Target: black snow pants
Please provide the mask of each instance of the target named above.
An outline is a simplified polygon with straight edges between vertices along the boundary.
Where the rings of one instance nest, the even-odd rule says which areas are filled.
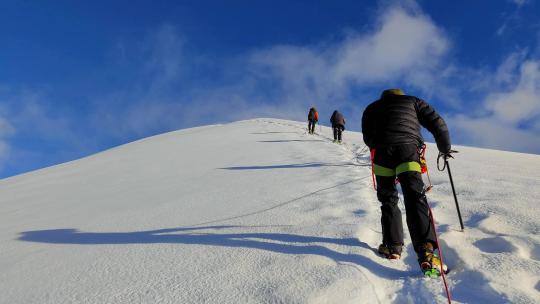
[[[334,140],[338,140],[341,141],[342,139],[342,133],[344,129],[344,127],[340,125],[337,125],[333,127],[333,134]]]
[[[415,251],[419,252],[422,245],[427,242],[432,243],[433,247],[437,249],[435,235],[431,224],[426,196],[420,168],[418,147],[414,144],[406,144],[375,149],[374,166],[377,185],[377,196],[382,205],[381,209],[382,213],[381,220],[383,236],[383,243],[387,245],[394,245],[403,244],[403,228],[401,212],[398,206],[398,193],[396,187],[396,175],[402,188],[406,213],[406,220],[410,235]]]
[[[308,130],[310,134],[313,134],[315,130],[315,125],[317,122],[317,120],[309,120],[308,125]]]

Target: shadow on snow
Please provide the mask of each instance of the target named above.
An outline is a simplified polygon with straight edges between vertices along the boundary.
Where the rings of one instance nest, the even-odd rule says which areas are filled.
[[[235,248],[249,248],[285,254],[304,255],[316,255],[329,258],[338,263],[351,263],[363,267],[378,276],[390,279],[398,279],[418,274],[414,271],[404,271],[387,267],[376,262],[369,257],[357,254],[338,252],[316,243],[321,243],[364,248],[374,252],[373,259],[376,259],[374,251],[369,245],[354,238],[333,238],[277,233],[211,233],[200,231],[207,229],[217,229],[242,228],[242,226],[206,226],[208,227],[177,228],[135,232],[81,232],[74,229],[65,229],[43,230],[22,232],[18,240],[30,242],[57,244],[73,244],[86,245],[109,244],[155,244],[160,243],[198,245],[217,246]]]
[[[254,170],[275,169],[283,169],[306,168],[330,167],[360,166],[351,162],[341,163],[342,164],[322,163],[317,162],[315,163],[291,164],[279,165],[257,166],[243,166],[231,167],[217,168],[224,170]]]
[[[324,140],[309,140],[295,139],[293,140],[269,140],[257,141],[260,143],[276,143],[293,142],[324,142]]]
[[[273,134],[296,134],[299,132],[289,132],[285,131],[281,132],[277,131],[270,131],[266,132],[254,132],[249,134],[253,134],[256,135]]]

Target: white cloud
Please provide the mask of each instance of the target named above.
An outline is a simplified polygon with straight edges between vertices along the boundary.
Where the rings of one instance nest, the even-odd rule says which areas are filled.
[[[378,29],[374,33],[349,39],[342,45],[337,53],[339,58],[335,68],[335,72],[337,80],[350,79],[358,83],[398,80],[402,76],[413,76],[419,73],[426,73],[438,66],[441,56],[445,54],[448,47],[448,41],[443,33],[428,17],[419,14],[414,15],[401,8],[394,8],[382,16]],[[417,79],[422,81],[426,79]]]
[[[1,140],[0,141],[0,168],[4,167],[5,165],[5,163],[9,157],[10,151],[11,150],[10,146],[7,141]]]
[[[34,136],[38,136],[43,139],[60,140],[69,140],[73,145],[77,143],[74,127],[75,123],[72,116],[58,105],[53,105],[43,92],[39,90],[22,89],[17,91],[13,90],[7,101],[9,117],[11,122],[20,133],[30,133]]]
[[[11,148],[11,147],[9,143],[9,138],[13,136],[15,133],[15,129],[6,119],[1,116],[0,117],[0,167],[1,169],[4,165],[6,160],[8,159]]]
[[[362,103],[350,104],[352,89],[375,87],[379,88],[387,85],[406,84],[427,91],[432,89],[436,77],[443,69],[441,65],[450,43],[443,31],[418,10],[395,6],[381,12],[375,26],[364,32],[350,32],[343,40],[308,46],[300,46],[282,45],[252,52],[248,58],[247,69],[256,79],[242,80],[247,82],[254,81],[271,83],[277,93],[267,105],[278,103],[276,108],[296,113],[296,118],[303,118],[307,107],[313,104],[319,105],[321,109],[328,111],[347,104],[358,108],[357,113],[361,111]],[[255,93],[243,91],[238,96],[252,97]],[[375,96],[366,97],[365,103]]]
[[[531,128],[536,134],[540,134],[540,119],[537,120],[533,122],[532,121]]]
[[[491,83],[491,89],[487,90],[481,107],[487,111],[479,115],[472,115],[468,114],[458,115],[452,118],[452,124],[466,143],[476,145],[515,151],[539,153],[540,149],[540,100],[540,59],[527,59],[523,52],[519,52],[510,55],[499,67],[492,77],[485,75]]]
[[[519,75],[517,75],[516,71],[521,63],[526,59],[527,53],[524,51],[520,51],[509,55],[497,69],[495,73],[495,77],[491,80],[494,81],[497,86],[505,86],[515,84]],[[486,78],[491,78],[486,76],[488,75],[485,75]]]
[[[118,53],[119,62],[123,65],[129,65],[132,69],[130,75],[122,75],[122,79],[129,79],[127,87],[119,88],[93,101],[95,111],[87,117],[88,122],[100,136],[122,138],[129,136],[146,136],[165,127],[177,126],[180,119],[181,106],[177,99],[183,97],[175,92],[175,87],[182,87],[182,81],[189,75],[188,70],[194,66],[195,57],[191,63],[184,54],[185,43],[183,39],[171,25],[163,25],[156,30],[141,38],[141,44],[131,47],[119,42],[115,49]]]
[[[521,129],[512,124],[506,123],[492,116],[486,117],[473,117],[462,115],[457,115],[449,119],[449,123],[454,131],[458,134],[459,139],[466,144],[473,145],[473,146],[524,152],[536,152],[540,151],[540,135],[537,130],[529,129]]]
[[[252,55],[252,62],[264,72],[270,72],[288,85],[297,89],[302,88],[309,91],[325,88],[324,92],[345,88],[350,83],[366,85],[401,81],[405,79],[413,85],[424,87],[429,85],[430,75],[440,67],[440,63],[448,48],[449,42],[444,33],[425,15],[410,12],[401,7],[394,7],[381,15],[376,27],[372,31],[365,33],[352,33],[345,39],[337,44],[308,47],[280,46],[256,52]]]
[[[512,12],[507,12],[504,17],[502,23],[496,31],[496,36],[502,36],[509,32],[515,31],[521,22],[520,10],[524,5],[529,3],[529,0],[508,0],[516,6]]]
[[[4,138],[9,137],[15,134],[15,129],[9,122],[9,121],[4,118],[0,116],[0,138]]]
[[[519,73],[520,77],[516,86],[510,91],[492,93],[488,95],[485,103],[488,110],[492,110],[495,116],[502,121],[514,124],[540,116],[540,61],[526,61],[521,64]]]
[[[62,144],[64,148],[60,151],[56,151],[54,155],[43,157],[49,160],[62,159],[61,155],[79,155],[84,151],[84,147],[87,137],[79,132],[81,121],[69,111],[58,104],[53,104],[43,89],[19,88],[4,86],[0,87],[0,167],[7,162],[18,158],[21,163],[11,167],[26,167],[41,155],[48,152],[42,151],[28,151],[24,146],[33,141],[33,146],[37,143],[53,143]]]
[[[147,57],[144,66],[146,73],[154,74],[152,90],[164,89],[160,85],[168,85],[171,80],[175,80],[182,72],[182,68],[190,63],[185,62],[183,51],[185,42],[176,31],[175,28],[169,25],[164,25],[150,35],[149,35],[143,43],[143,56]]]
[[[450,44],[443,31],[413,5],[407,7],[395,6],[382,12],[373,28],[363,32],[349,32],[342,40],[305,46],[283,45],[254,50],[231,59],[217,69],[219,81],[209,86],[195,85],[179,91],[189,79],[191,74],[216,63],[200,55],[190,54],[186,49],[190,45],[174,28],[166,25],[144,38],[142,50],[123,46],[119,49],[121,58],[137,58],[137,62],[145,62],[139,67],[140,80],[134,82],[133,88],[119,90],[99,99],[96,103],[101,109],[93,116],[94,125],[100,129],[113,132],[120,137],[129,134],[143,136],[154,130],[173,129],[205,122],[205,117],[213,117],[208,122],[229,120],[272,115],[285,118],[304,119],[306,109],[313,104],[328,111],[349,103],[351,90],[359,87],[406,84],[429,90],[434,80],[432,75],[439,70],[441,61]],[[361,110],[360,105],[350,105]],[[374,97],[370,96],[365,102]]]
[[[529,0],[511,0],[511,2],[512,2],[519,7],[520,7],[529,2]]]
[[[503,36],[506,31],[508,26],[508,22],[504,22],[497,30],[496,32],[497,36]]]
[[[289,113],[293,112],[298,113],[294,118],[303,119],[308,106],[316,104],[324,113],[345,106],[354,109],[354,113],[360,113],[365,103],[377,97],[372,95],[364,95],[359,102],[357,94],[355,100],[351,96],[352,90],[368,90],[372,88],[381,89],[387,86],[402,86],[413,87],[424,92],[433,93],[440,77],[447,77],[448,68],[444,59],[450,46],[450,42],[443,30],[436,26],[431,19],[413,6],[409,5],[413,9],[396,6],[381,11],[375,25],[363,32],[350,32],[342,41],[334,41],[305,46],[280,45],[252,52],[246,65],[249,73],[256,78],[241,81],[269,82],[277,93],[270,97],[268,105],[277,103],[277,107]],[[256,94],[241,92],[240,96],[251,96]],[[358,118],[349,121],[359,126]]]
[[[249,118],[257,116],[272,116],[303,120],[308,106],[317,105],[323,114],[347,105],[360,114],[364,104],[377,96],[367,96],[360,102],[350,102],[351,90],[401,85],[418,89],[428,98],[434,96],[437,102],[445,101],[456,111],[468,110],[467,114],[448,117],[450,128],[462,142],[473,145],[531,152],[540,151],[534,143],[537,137],[532,130],[537,126],[539,66],[535,60],[527,60],[527,51],[513,53],[494,71],[488,68],[476,69],[456,65],[448,56],[451,44],[444,31],[419,10],[396,6],[382,12],[374,26],[363,32],[350,32],[343,40],[304,46],[281,45],[255,50],[239,56],[222,67],[227,77],[236,76],[237,81],[230,81],[207,87],[194,87],[180,93],[168,92],[168,88],[182,84],[190,74],[184,71],[194,71],[199,67],[185,51],[187,43],[173,28],[166,27],[149,36],[143,73],[152,72],[154,76],[145,90],[119,91],[109,97],[113,104],[119,99],[122,111],[111,111],[108,106],[96,117],[106,130],[116,130],[119,137],[129,134],[144,136],[153,130],[174,129],[186,126]],[[462,100],[460,96],[466,96],[464,88],[478,96],[477,100]],[[348,120],[353,124],[358,124],[359,117]],[[519,141],[506,140],[507,136]]]

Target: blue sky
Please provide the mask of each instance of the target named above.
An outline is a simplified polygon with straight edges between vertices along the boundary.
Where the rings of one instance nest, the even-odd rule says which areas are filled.
[[[198,1],[2,1],[0,8],[0,177],[6,177],[83,157],[114,146],[159,133],[189,127],[259,117],[270,117],[304,120],[310,105],[317,105],[324,125],[335,108],[345,113],[349,129],[360,131],[360,117],[366,105],[376,99],[384,88],[399,87],[430,102],[445,118],[450,128],[453,143],[481,147],[540,154],[540,3],[532,0],[466,1]]]

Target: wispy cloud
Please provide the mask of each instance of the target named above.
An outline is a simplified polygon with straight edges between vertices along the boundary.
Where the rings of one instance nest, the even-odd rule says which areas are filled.
[[[511,0],[511,2],[512,2],[519,7],[520,7],[529,2],[529,0]]]
[[[516,6],[511,12],[506,13],[506,15],[503,19],[502,24],[498,28],[496,32],[497,36],[502,36],[506,34],[511,30],[515,28],[521,22],[520,13],[522,7],[529,3],[529,0],[508,0]]]
[[[464,144],[468,144],[472,146],[499,149],[521,152],[530,152],[537,153],[540,149],[540,138],[538,125],[535,130],[531,129],[521,129],[512,124],[506,123],[492,116],[482,117],[473,117],[462,115],[457,115],[451,119],[452,128],[456,133],[456,137]]]
[[[80,132],[80,122],[71,110],[53,102],[47,95],[46,90],[34,88],[19,88],[2,86],[0,90],[0,167],[21,168],[36,168],[36,161],[42,164],[37,166],[51,165],[57,162],[66,160],[65,156],[83,155],[89,151],[85,146],[87,142],[84,134]],[[46,148],[55,145],[63,147],[55,151],[50,151]]]
[[[348,31],[339,41],[325,41],[312,45],[280,45],[254,50],[220,62],[188,52],[189,42],[173,27],[166,25],[151,34],[146,38],[142,49],[121,47],[122,56],[131,57],[126,52],[134,52],[138,61],[143,62],[137,72],[141,74],[141,80],[136,81],[137,88],[121,89],[101,97],[97,105],[106,100],[107,105],[94,116],[96,124],[121,136],[126,134],[145,135],[151,130],[170,129],[213,121],[226,121],[257,116],[276,116],[303,120],[307,106],[315,104],[328,112],[339,106],[354,108],[356,113],[373,97],[366,98],[360,103],[351,101],[359,97],[351,92],[360,87],[365,88],[398,83],[429,90],[436,74],[441,70],[440,64],[449,47],[449,41],[442,30],[426,15],[411,7],[394,6],[380,15],[369,29],[359,32]],[[190,76],[201,70],[213,72],[214,81],[195,83],[190,82]]]
[[[2,102],[4,115],[9,118],[10,125],[17,130],[17,135],[32,135],[42,139],[57,140],[72,140],[76,138],[73,117],[67,108],[64,108],[58,104],[53,104],[43,91],[39,89],[33,89],[23,88],[19,89],[11,88],[3,91],[0,95]]]
[[[128,69],[118,69],[128,71],[115,77],[122,80],[121,85],[95,98],[92,103],[95,110],[87,118],[89,123],[100,136],[110,136],[123,139],[127,136],[144,136],[165,128],[177,126],[174,122],[180,108],[180,95],[177,89],[185,87],[182,83],[186,78],[194,63],[189,61],[184,54],[184,41],[175,28],[169,25],[164,25],[141,39],[140,44],[131,46],[119,42],[116,46],[118,64],[123,67],[128,66]]]
[[[15,129],[14,128],[4,117],[0,117],[0,138],[5,138],[11,136],[15,133]]]
[[[522,62],[519,68],[519,79],[512,90],[495,92],[488,95],[486,99],[486,105],[487,109],[492,111],[494,116],[499,119],[508,123],[515,124],[529,120],[539,118],[540,114],[540,61],[530,60]]]
[[[4,167],[4,162],[8,159],[10,151],[10,149],[9,138],[14,135],[15,131],[15,128],[10,124],[8,120],[0,115],[0,168]]]
[[[485,96],[481,104],[482,112],[478,113],[456,115],[452,121],[455,127],[461,135],[461,139],[468,144],[517,151],[538,153],[540,149],[540,96],[540,59],[528,58],[524,52],[518,52],[511,55],[503,62],[492,76],[484,75],[491,85],[490,89],[485,92]]]

